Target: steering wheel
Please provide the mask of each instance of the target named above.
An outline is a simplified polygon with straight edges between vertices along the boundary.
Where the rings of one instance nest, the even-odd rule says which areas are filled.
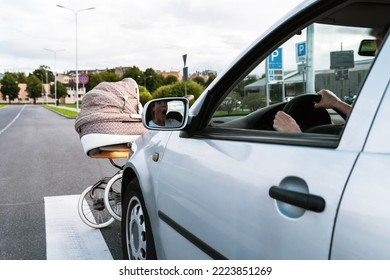
[[[325,108],[315,108],[313,105],[321,100],[321,96],[314,94],[304,94],[295,97],[287,103],[283,109],[283,111],[293,117],[301,129],[303,131],[304,131],[313,127],[321,125],[332,124],[330,116],[328,112]]]

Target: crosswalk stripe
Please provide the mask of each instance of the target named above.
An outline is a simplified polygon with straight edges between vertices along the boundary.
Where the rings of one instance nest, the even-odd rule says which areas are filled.
[[[81,220],[78,214],[77,206],[79,195],[70,195],[68,196],[56,196],[44,198],[45,204],[46,242],[47,245],[46,250],[48,260],[113,260],[112,256],[102,235],[100,230],[89,227]]]

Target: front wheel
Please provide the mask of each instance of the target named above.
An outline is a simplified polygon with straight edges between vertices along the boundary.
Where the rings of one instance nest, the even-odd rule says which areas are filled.
[[[142,196],[141,197],[138,180],[133,179],[130,183],[128,188],[124,194],[122,194],[123,202],[122,229],[122,241],[123,255],[124,259],[139,260],[156,259],[153,237],[149,219]]]

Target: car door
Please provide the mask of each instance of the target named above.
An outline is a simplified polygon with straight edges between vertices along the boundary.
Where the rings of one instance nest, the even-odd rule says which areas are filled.
[[[365,140],[380,97],[371,93],[375,88],[373,79],[370,75],[363,87],[359,89],[364,80],[354,87],[358,89],[359,96],[342,133],[338,137],[305,133],[299,135],[257,130],[256,129],[231,125],[211,125],[188,137],[176,131],[172,134],[161,160],[157,201],[161,221],[160,234],[166,258],[262,259],[329,259],[334,226],[341,197]],[[309,209],[286,201],[285,192],[289,194],[304,194],[304,199],[325,203],[317,209]],[[287,87],[285,83],[283,93],[271,88],[268,97],[277,98],[290,94],[299,87]],[[334,72],[323,71],[341,92],[346,83],[335,82]],[[231,94],[222,96],[219,104],[230,103],[237,91],[232,90]],[[379,66],[370,69],[374,77]],[[349,35],[356,41],[355,31]],[[316,87],[323,79],[316,79]],[[209,104],[202,104],[210,108],[216,107]],[[249,74],[242,81],[249,81]],[[213,94],[213,87],[208,94]],[[342,31],[344,37],[348,32]],[[323,34],[327,33],[325,27]]]
[[[378,95],[381,101],[380,106],[373,123],[364,148],[357,161],[347,185],[341,204],[336,224],[331,259],[390,259],[390,245],[389,241],[390,231],[390,206],[389,202],[390,192],[389,184],[390,180],[389,168],[390,164],[390,135],[388,130],[390,117],[390,89],[389,85],[390,79],[387,63],[390,58],[390,45],[388,39],[377,58],[377,67],[370,78],[373,88],[370,95]]]
[[[334,220],[341,195],[351,169],[356,159],[357,152],[346,152],[341,149],[330,150],[325,148],[316,148],[256,143],[218,139],[187,139],[176,137],[168,145],[164,157],[164,164],[160,173],[161,192],[158,201],[160,212],[175,223],[176,229],[185,230],[183,237],[193,241],[193,245],[212,258],[245,259],[328,259]],[[271,198],[268,191],[273,187],[311,194],[323,198],[326,204],[325,209],[320,212],[309,211]],[[178,248],[171,247],[165,250],[168,258],[176,256]],[[180,176],[171,176],[173,171]],[[180,150],[179,157],[174,151]]]

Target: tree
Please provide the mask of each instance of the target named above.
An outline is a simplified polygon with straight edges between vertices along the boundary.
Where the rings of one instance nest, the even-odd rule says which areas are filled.
[[[257,81],[258,79],[256,75],[249,75],[246,79],[242,80],[236,87],[236,91],[243,97],[245,92],[245,86],[246,86]]]
[[[36,76],[34,74],[30,74],[27,78],[27,90],[29,98],[33,98],[33,103],[36,104],[36,98],[38,98],[44,94],[41,80]]]
[[[192,80],[195,82],[199,84],[204,87],[206,83],[205,79],[201,76],[197,76]]]
[[[3,100],[6,100],[8,95],[9,104],[13,100],[18,98],[19,91],[20,89],[18,86],[17,76],[13,73],[7,72],[4,75],[3,79],[1,81],[1,89],[0,89],[3,96]]]
[[[26,83],[26,76],[24,72],[19,72],[17,73],[16,74],[16,75],[18,83]]]
[[[157,74],[155,70],[152,68],[147,68],[143,73],[137,66],[133,66],[126,69],[121,79],[125,78],[129,78],[128,77],[132,78],[137,82],[139,86],[146,86],[146,89],[150,92],[154,92],[156,89],[165,84],[165,80],[163,76],[161,74]]]
[[[59,99],[67,96],[67,90],[65,86],[59,81],[57,81],[57,99]],[[50,87],[50,92],[49,97],[54,98],[55,98],[55,87],[53,83]]]
[[[143,77],[143,73],[137,66],[134,66],[127,68],[122,76],[122,79],[126,78],[130,78],[134,79],[137,83],[143,85],[143,81],[141,78]]]
[[[204,87],[193,81],[190,80],[186,82],[187,91],[187,95],[193,95],[194,97],[194,101],[199,97],[204,90]],[[181,81],[176,83],[172,86],[172,89],[175,94],[174,96],[184,96],[185,94],[185,88],[184,83],[185,82]]]
[[[144,86],[146,85],[146,89],[150,92],[154,92],[157,88],[165,84],[165,80],[163,76],[161,74],[157,74],[155,70],[152,68],[147,68],[141,76],[139,76],[139,84],[140,84]]]
[[[152,96],[149,92],[145,87],[141,86],[139,86],[139,90],[140,102],[143,106],[149,101],[154,98]]]
[[[46,84],[46,74],[47,76],[47,83],[54,82],[54,75],[52,71],[50,71],[50,67],[43,65],[42,65],[31,73],[35,75],[35,76],[39,78],[39,79],[42,83]]]
[[[168,75],[164,80],[164,85],[168,85],[173,84],[177,82],[178,82],[178,78],[176,76],[172,75]]]
[[[258,109],[266,106],[266,99],[264,95],[259,92],[251,92],[243,99],[242,104],[243,107],[250,110],[252,112]]]
[[[89,80],[87,84],[85,85],[87,93],[89,91],[102,82],[116,82],[120,80],[120,77],[112,70],[107,70],[107,71],[99,73],[89,75]]]
[[[158,86],[157,85],[157,75],[154,69],[150,68],[147,68],[144,72],[139,78],[141,78],[143,82],[141,85],[145,86],[146,88],[149,92],[153,92]]]
[[[214,74],[210,74],[204,86],[205,86],[205,88],[209,86],[213,81],[216,77]]]
[[[174,97],[183,97],[185,94],[185,90],[184,83],[185,82],[181,81],[171,85],[165,85],[160,87],[152,94],[153,98]],[[187,95],[193,95],[195,99],[190,102],[194,102],[200,95],[203,92],[204,88],[200,85],[197,83],[193,81],[187,81]]]
[[[220,106],[221,109],[227,112],[228,115],[235,111],[241,107],[241,103],[240,98],[241,98],[240,94],[236,92],[231,92],[224,100]]]

